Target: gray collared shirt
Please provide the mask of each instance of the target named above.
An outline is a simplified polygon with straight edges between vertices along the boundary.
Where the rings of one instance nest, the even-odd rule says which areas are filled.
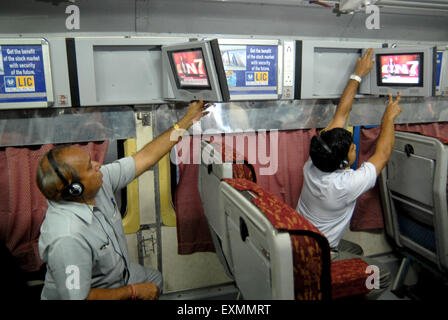
[[[100,169],[103,175],[103,183],[95,198],[95,207],[85,204],[70,201],[48,202],[48,209],[41,227],[41,233],[39,239],[39,252],[41,259],[47,264],[47,270],[44,287],[41,295],[42,299],[86,299],[91,288],[117,288],[126,285],[129,278],[129,274],[127,268],[130,264],[125,236],[120,213],[115,201],[114,192],[126,186],[135,178],[135,164],[132,157],[127,157],[104,166]]]

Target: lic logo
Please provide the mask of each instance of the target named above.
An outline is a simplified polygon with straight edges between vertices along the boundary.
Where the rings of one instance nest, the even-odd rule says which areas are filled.
[[[246,82],[251,82],[255,81],[255,73],[253,72],[246,72]]]
[[[268,85],[268,83],[269,77],[268,72],[246,72],[246,85]]]
[[[16,77],[10,77],[6,76],[5,78],[4,76],[5,87],[8,88],[15,88],[17,86],[16,81]]]

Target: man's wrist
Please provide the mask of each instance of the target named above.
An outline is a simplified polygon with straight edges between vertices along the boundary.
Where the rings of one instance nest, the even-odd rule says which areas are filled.
[[[350,79],[353,80],[358,81],[356,82],[361,83],[362,79],[362,77],[355,73],[354,73],[350,75]]]
[[[182,118],[176,123],[178,127],[179,128],[174,128],[176,129],[189,130],[187,129],[191,126],[192,122],[187,119],[183,118]]]
[[[134,300],[137,298],[136,290],[134,285],[132,284],[129,285],[129,286],[131,289],[131,299]]]
[[[386,125],[384,126],[390,125],[394,125],[394,122],[395,118],[390,116],[386,114],[386,115],[383,116],[382,120],[381,125]]]

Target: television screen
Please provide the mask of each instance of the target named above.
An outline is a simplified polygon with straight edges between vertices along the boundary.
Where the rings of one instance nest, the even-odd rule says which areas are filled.
[[[198,48],[199,49],[192,49],[168,52],[171,66],[177,75],[176,80],[177,87],[180,89],[210,89],[210,85],[206,67],[203,56],[202,49]]]
[[[407,53],[405,54],[378,54],[376,59],[377,63],[377,80],[378,85],[387,86],[423,86],[423,53]]]

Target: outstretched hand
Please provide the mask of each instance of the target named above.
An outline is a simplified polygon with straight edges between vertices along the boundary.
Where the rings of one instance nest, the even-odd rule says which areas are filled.
[[[399,104],[398,104],[401,98],[401,93],[398,93],[397,97],[394,101],[391,93],[389,96],[388,105],[384,113],[384,114],[383,118],[392,120],[392,121],[400,114],[402,110]]]
[[[355,81],[351,81],[349,80],[346,86],[342,95],[335,114],[333,118],[329,124],[326,128],[326,130],[330,130],[334,128],[344,128],[346,124],[353,104],[353,100],[357,92],[358,87],[358,83]],[[374,63],[374,58],[372,60],[373,48],[369,48],[363,57],[358,59],[357,65],[354,73],[358,76],[363,77],[369,73]]]
[[[358,58],[357,64],[354,73],[360,77],[364,77],[365,76],[369,73],[373,66],[375,61],[372,57],[374,49],[370,47],[362,58]]]
[[[189,121],[189,125],[191,125],[195,122],[201,119],[201,118],[209,113],[210,112],[205,110],[214,104],[210,103],[205,103],[202,99],[198,101],[194,101],[190,103],[188,110],[184,118]]]

